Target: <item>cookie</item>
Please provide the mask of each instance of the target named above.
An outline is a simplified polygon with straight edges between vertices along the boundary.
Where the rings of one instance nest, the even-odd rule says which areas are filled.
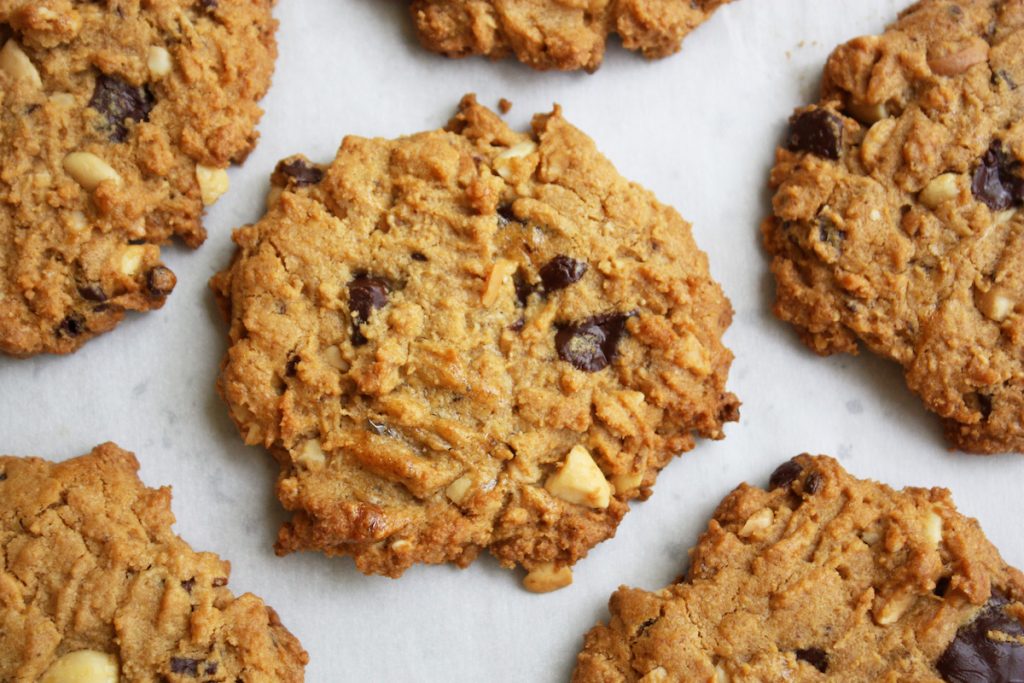
[[[566,122],[559,109],[534,118],[532,134],[516,133],[469,95],[445,129],[392,140],[346,137],[334,162],[322,167],[295,156],[278,164],[265,217],[235,232],[238,249],[232,265],[210,281],[230,324],[229,345],[218,386],[246,442],[267,446],[282,466],[276,492],[292,516],[279,533],[278,553],[310,549],[352,557],[363,572],[396,577],[415,562],[468,564],[486,547],[504,565],[528,568],[527,586],[540,591],[570,582],[570,565],[613,533],[630,500],[649,496],[658,471],[676,454],[694,447],[694,436],[722,439],[724,422],[738,419],[738,400],[724,388],[732,355],[720,342],[732,313],[684,219],[644,189],[621,178],[585,135]]]
[[[262,112],[256,104],[269,86],[276,50],[270,0],[105,0],[101,2],[62,0],[9,0],[0,4],[0,89],[4,107],[0,119],[0,152],[4,160],[0,181],[0,352],[17,356],[72,352],[91,338],[114,327],[128,310],[144,311],[161,307],[177,280],[160,259],[160,245],[175,237],[194,248],[206,239],[200,214],[228,188],[227,165],[244,160],[256,140],[255,126]]]
[[[778,285],[775,314],[796,326],[803,341],[818,354],[857,353],[860,346],[902,365],[908,385],[944,421],[946,437],[958,449],[979,453],[1024,449],[1024,241],[1024,24],[1024,1],[925,0],[907,9],[883,35],[857,38],[835,50],[826,64],[820,102],[795,112],[771,174],[774,213],[761,226]]]
[[[87,455],[58,464],[35,458],[0,457],[0,680],[10,683],[112,683],[123,681],[263,683],[302,681],[307,656],[297,640],[282,625],[274,611],[252,594],[235,597],[227,587],[230,565],[211,553],[197,553],[172,532],[171,490],[146,488],[137,477],[138,463],[132,454],[108,442]]]
[[[1024,663],[1024,574],[1005,564],[974,520],[958,514],[947,489],[908,488],[898,491],[876,482],[852,478],[830,457],[801,455],[781,465],[771,476],[769,491],[743,484],[722,501],[692,554],[685,579],[658,592],[621,587],[610,599],[611,620],[588,633],[573,676],[573,682],[760,681],[898,681],[966,683],[1010,683],[1019,681]]]
[[[684,38],[729,0],[602,0],[588,3],[557,0],[413,0],[410,8],[421,42],[427,49],[452,57],[483,55],[496,59],[511,55],[535,69],[585,70],[593,73],[601,64],[609,34],[617,34],[627,49],[639,51],[649,59],[665,57],[678,51]]]

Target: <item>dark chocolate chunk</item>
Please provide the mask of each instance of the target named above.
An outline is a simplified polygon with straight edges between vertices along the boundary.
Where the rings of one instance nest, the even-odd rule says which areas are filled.
[[[513,278],[514,287],[518,304],[523,307],[527,306],[530,297],[536,290],[536,286],[530,283],[522,272],[518,271]]]
[[[518,221],[512,209],[511,205],[502,205],[497,208],[498,223],[500,227],[506,227],[509,223]]]
[[[826,652],[819,648],[809,648],[807,649],[799,649],[795,651],[797,659],[807,662],[823,673],[826,673],[828,668],[828,656]]]
[[[997,140],[990,147],[983,157],[974,173],[972,181],[972,194],[994,211],[1002,211],[1016,204],[1024,204],[1024,176],[1022,176],[1022,164],[1006,151],[1001,142]]]
[[[509,326],[509,329],[514,332],[518,332],[522,330],[525,325],[525,318],[519,317],[513,324]]]
[[[348,284],[349,294],[349,309],[355,321],[360,324],[367,322],[373,310],[383,308],[388,302],[389,285],[384,279],[370,276],[358,276]]]
[[[207,675],[214,675],[217,673],[219,664],[216,662],[208,662],[206,666],[205,673]]]
[[[148,271],[146,278],[147,288],[150,294],[155,297],[164,297],[172,292],[176,284],[176,277],[171,270],[163,266],[157,266]]]
[[[555,344],[559,357],[580,370],[587,372],[596,372],[602,370],[614,361],[617,355],[617,348],[630,314],[614,313],[595,316],[578,323],[561,326],[555,337]]]
[[[115,142],[124,142],[128,135],[128,126],[125,122],[129,119],[136,122],[148,121],[149,115],[155,104],[155,99],[147,87],[135,87],[115,76],[101,74],[97,79],[94,92],[88,104],[105,116],[110,130],[108,137]]]
[[[196,583],[195,577],[194,577],[181,582],[181,586],[186,592],[191,593]]]
[[[76,337],[86,330],[86,320],[80,313],[74,312],[67,315],[61,322],[57,330],[58,334],[63,334],[72,337]]]
[[[410,255],[412,259],[420,262],[425,262],[429,259],[423,254],[419,252],[414,252]]]
[[[933,594],[940,597],[944,597],[948,591],[951,584],[951,577],[947,576],[943,576],[938,579],[933,590]]]
[[[816,109],[791,116],[789,124],[789,131],[786,144],[790,151],[807,152],[823,158],[838,160],[842,152],[843,122],[840,117],[825,109]]]
[[[1021,683],[1024,679],[1024,644],[1020,643],[1024,635],[1024,628],[1018,619],[1008,614],[1004,608],[1010,603],[1005,595],[995,592],[974,621],[961,627],[953,640],[936,663],[936,668],[946,683]]]
[[[822,483],[822,478],[820,474],[816,472],[813,472],[807,476],[804,481],[804,492],[811,495],[815,494],[820,490]]]
[[[0,472],[0,481],[3,481],[7,479],[7,477],[6,473],[4,473]]]
[[[292,377],[296,375],[298,366],[301,360],[297,354],[291,354],[286,362],[285,369],[285,375],[288,377]]]
[[[799,477],[803,470],[803,466],[794,459],[791,459],[783,463],[776,468],[770,476],[769,485],[770,490],[789,487],[791,483]]]
[[[194,677],[198,676],[198,669],[200,660],[190,658],[176,657],[172,657],[170,661],[170,667],[172,673],[188,675]]]
[[[78,287],[78,292],[81,297],[86,300],[101,303],[107,301],[107,295],[98,283],[90,283],[85,285]]]
[[[291,160],[278,162],[275,172],[284,174],[290,178],[294,186],[301,187],[317,184],[322,181],[325,172],[300,158],[296,158]]]
[[[840,250],[842,243],[846,237],[846,232],[840,229],[828,218],[824,216],[819,216],[817,220],[818,226],[818,237],[819,241],[830,246],[836,250]]]
[[[209,12],[212,12],[218,8],[218,0],[198,0],[198,5],[203,9]]]
[[[539,272],[545,291],[552,292],[562,289],[580,280],[588,269],[587,263],[564,255],[560,255],[555,257],[542,267]]]

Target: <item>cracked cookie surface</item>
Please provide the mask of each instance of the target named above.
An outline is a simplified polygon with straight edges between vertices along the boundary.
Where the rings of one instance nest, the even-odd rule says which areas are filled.
[[[269,86],[276,50],[270,0],[0,0],[0,92],[4,107],[0,127],[0,352],[18,356],[72,352],[91,338],[116,326],[127,310],[144,311],[161,307],[176,283],[174,274],[160,262],[160,245],[176,236],[192,248],[204,242],[201,212],[227,189],[226,166],[243,160],[256,141],[255,126],[261,113],[256,103]]]
[[[506,566],[521,565],[532,571],[526,586],[543,591],[570,581],[569,567],[595,544],[611,536],[631,499],[648,497],[657,473],[675,454],[692,449],[695,436],[721,439],[723,423],[737,419],[739,402],[724,387],[732,355],[720,342],[732,313],[685,221],[646,190],[621,178],[586,136],[566,122],[559,111],[535,117],[531,135],[511,131],[497,116],[467,96],[447,128],[390,141],[346,137],[333,164],[317,166],[298,156],[282,161],[273,176],[268,213],[257,223],[235,231],[238,250],[231,266],[211,280],[230,325],[230,344],[218,386],[246,442],[267,446],[282,465],[276,492],[293,517],[280,532],[277,549],[282,553],[309,548],[352,557],[363,572],[397,576],[415,562],[468,564],[486,548]]]
[[[302,681],[307,656],[296,639],[281,625],[276,613],[251,593],[235,597],[227,587],[230,565],[213,554],[196,552],[172,532],[171,490],[146,488],[137,477],[138,464],[133,455],[109,443],[96,447],[90,454],[57,464],[36,458],[0,456],[0,680],[11,683],[195,682],[262,683]]]
[[[768,491],[742,484],[722,501],[690,558],[690,566],[682,581],[657,592],[621,587],[610,599],[611,620],[588,633],[572,680],[577,683],[696,681],[712,683],[796,681],[1014,683],[1024,668],[1024,575],[1005,564],[973,519],[958,514],[947,489],[908,488],[898,492],[880,483],[850,477],[832,457],[801,455],[783,464],[772,475]]]
[[[493,58],[501,58],[512,55],[532,68],[594,71],[600,66],[609,34],[617,34],[627,49],[639,51],[649,59],[664,57],[677,52],[684,38],[729,0],[453,0],[413,0],[410,8],[422,43],[428,49],[452,57],[483,55]]]
[[[794,114],[785,145],[778,150],[771,178],[774,214],[761,226],[778,285],[775,314],[796,326],[803,341],[818,354],[857,353],[860,345],[903,366],[908,386],[922,398],[927,408],[943,417],[947,439],[961,450],[984,453],[1024,449],[1024,267],[1024,1],[926,0],[907,9],[883,35],[858,38],[836,49],[826,64],[821,101]]]

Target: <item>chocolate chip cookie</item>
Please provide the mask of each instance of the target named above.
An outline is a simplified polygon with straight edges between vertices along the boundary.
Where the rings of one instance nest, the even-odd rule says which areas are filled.
[[[107,442],[87,455],[61,463],[0,455],[0,680],[11,683],[115,683],[125,681],[292,683],[302,681],[307,656],[296,639],[281,624],[275,612],[250,593],[237,597],[227,588],[230,565],[211,553],[197,553],[171,531],[170,489],[147,489],[137,477],[138,464],[133,455]]]
[[[858,38],[836,49],[826,64],[821,101],[794,113],[771,175],[774,213],[761,228],[777,282],[776,315],[796,326],[803,341],[818,354],[857,353],[860,345],[903,366],[908,385],[943,419],[948,440],[961,450],[982,453],[1024,449],[1024,210],[1024,1],[925,0],[907,9],[883,35]]]
[[[261,113],[256,103],[269,86],[276,50],[270,0],[102,0],[9,0],[0,4],[0,90],[3,100],[0,134],[3,167],[0,173],[0,351],[20,357],[38,353],[68,353],[120,322],[126,310],[143,311],[161,307],[177,281],[160,259],[160,245],[176,236],[193,248],[204,242],[201,212],[227,189],[226,166],[243,160],[256,141],[255,126]]]
[[[483,55],[496,59],[512,55],[535,69],[586,70],[592,72],[600,66],[609,34],[617,34],[627,49],[639,51],[649,59],[665,57],[678,51],[684,38],[729,0],[599,0],[595,2],[569,2],[559,0],[412,0],[411,11],[422,43],[427,49],[452,57]]]
[[[1024,574],[1006,565],[973,520],[958,513],[947,489],[906,488],[899,492],[877,482],[854,479],[831,458],[802,455],[781,465],[771,476],[769,491],[742,484],[721,503],[693,552],[685,579],[656,593],[621,587],[610,600],[611,621],[594,628],[587,636],[573,678],[574,682],[757,681],[946,681],[950,683],[1012,683],[1021,680],[1024,662]]]
[[[396,577],[416,562],[467,565],[486,547],[504,566],[524,565],[529,588],[553,589],[571,581],[570,565],[613,533],[630,500],[649,496],[658,471],[676,454],[693,448],[695,436],[722,439],[724,422],[738,419],[738,401],[724,387],[732,355],[720,342],[732,312],[681,216],[638,185],[623,180],[590,139],[566,122],[559,110],[535,117],[531,134],[517,133],[468,95],[447,128],[390,141],[346,137],[334,162],[323,167],[298,156],[281,161],[273,175],[268,212],[259,222],[236,231],[237,253],[232,264],[210,282],[230,322],[230,344],[218,386],[246,442],[267,446],[282,466],[276,492],[293,516],[278,535],[278,553],[309,549],[353,557],[360,571]]]

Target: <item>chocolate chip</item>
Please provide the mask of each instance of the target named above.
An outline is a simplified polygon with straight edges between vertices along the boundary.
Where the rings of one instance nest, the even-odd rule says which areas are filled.
[[[73,312],[65,317],[61,322],[57,330],[58,334],[63,334],[72,337],[76,337],[86,330],[86,322],[84,316],[77,312]]]
[[[555,344],[559,357],[580,370],[587,372],[598,372],[610,364],[616,359],[618,346],[630,314],[613,313],[595,316],[581,322],[560,327],[555,337]]]
[[[176,284],[176,277],[171,270],[163,266],[156,266],[148,271],[146,278],[147,288],[150,294],[155,297],[164,297],[172,292]]]
[[[814,495],[820,490],[822,483],[822,478],[820,474],[816,472],[813,472],[807,476],[804,481],[804,492],[810,495]]]
[[[317,184],[323,180],[324,172],[301,158],[294,159],[279,162],[275,170],[276,173],[281,173],[290,178],[294,186],[301,187]]]
[[[4,473],[0,472],[0,481],[3,481],[7,479],[7,477],[6,473]]]
[[[103,302],[107,300],[107,295],[99,284],[95,283],[89,283],[89,284],[78,287],[78,292],[81,297],[86,300],[96,302]]]
[[[366,276],[358,276],[348,284],[349,294],[349,308],[354,320],[361,324],[369,320],[372,310],[383,308],[388,302],[389,287],[387,282],[381,278]]]
[[[807,662],[823,673],[826,673],[828,668],[828,656],[826,652],[819,648],[809,648],[807,649],[799,649],[795,651],[797,659]]]
[[[97,79],[94,91],[89,105],[104,115],[110,128],[109,139],[115,142],[124,142],[127,138],[128,132],[127,119],[137,122],[148,121],[149,115],[155,104],[155,100],[148,88],[133,86],[114,76],[101,74]]]
[[[522,330],[525,325],[525,318],[519,317],[513,324],[509,326],[509,329],[514,332],[518,332]]]
[[[974,173],[972,181],[972,194],[994,211],[1002,211],[1015,204],[1024,204],[1024,179],[1021,175],[1021,163],[1005,150],[1001,142],[997,140],[990,147],[983,157]]]
[[[1006,613],[1005,608],[1010,602],[1003,594],[995,592],[975,620],[959,629],[954,639],[936,663],[936,668],[944,680],[950,683],[1017,683],[1022,680],[1024,669],[1024,626],[1015,618]]]
[[[522,307],[527,306],[530,296],[536,291],[537,287],[529,282],[521,271],[517,271],[513,278],[514,287],[518,304]]]
[[[205,671],[205,675],[215,675],[218,670],[218,662],[208,662]]]
[[[414,252],[410,255],[412,259],[420,262],[425,262],[429,259],[423,254],[419,252]]]
[[[511,205],[502,205],[497,208],[498,223],[500,227],[505,227],[510,223],[518,221],[512,209]]]
[[[943,576],[938,579],[932,593],[939,597],[944,597],[948,591],[951,583],[951,577],[947,576]]]
[[[170,667],[172,673],[188,675],[194,677],[198,676],[198,669],[200,660],[190,658],[172,657],[170,660]]]
[[[587,263],[564,255],[554,257],[538,271],[546,292],[552,292],[563,289],[580,280],[588,269]]]
[[[393,438],[398,438],[399,436],[398,432],[383,422],[378,422],[368,418],[367,421],[367,426],[368,430],[378,435]]]
[[[843,128],[843,122],[841,118],[825,109],[816,109],[795,115],[790,118],[788,138],[786,143],[789,150],[807,152],[823,158],[838,160],[842,151]]]
[[[198,0],[198,5],[203,9],[209,12],[215,11],[218,7],[218,0]]]
[[[803,470],[803,466],[794,459],[791,459],[778,466],[773,472],[770,477],[769,484],[770,490],[781,488],[787,488],[799,477]]]
[[[211,585],[215,588],[226,586],[228,583],[228,579],[225,577],[217,577],[212,580]]]
[[[846,232],[840,229],[827,217],[823,216],[819,216],[817,220],[818,226],[818,237],[819,241],[830,246],[839,251],[846,236]]]
[[[181,582],[181,586],[186,592],[191,593],[196,583],[195,577],[194,577]]]
[[[645,620],[639,627],[636,634],[636,638],[640,638],[645,634],[648,629],[658,622],[659,618],[657,617],[652,617],[652,618]]]
[[[301,359],[297,354],[292,354],[286,362],[285,371],[285,375],[288,377],[294,377]]]

